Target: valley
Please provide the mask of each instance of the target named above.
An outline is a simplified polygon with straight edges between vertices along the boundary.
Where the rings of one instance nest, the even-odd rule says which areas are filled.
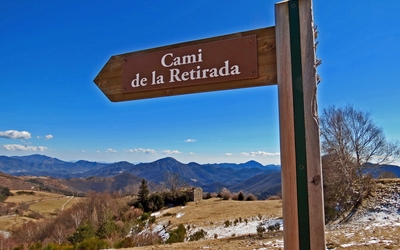
[[[136,247],[134,249],[273,249],[283,249],[282,229],[283,231],[282,202],[279,198],[280,186],[280,166],[265,166],[253,161],[241,164],[232,164],[228,163],[214,164],[181,163],[172,158],[166,158],[150,163],[133,164],[126,162],[120,162],[109,164],[79,161],[75,163],[69,163],[45,156],[34,155],[27,157],[0,157],[0,183],[10,188],[13,194],[2,205],[2,215],[0,219],[0,233],[7,238],[15,228],[56,219],[75,204],[88,204],[88,197],[83,197],[92,191],[99,192],[91,194],[89,199],[110,197],[105,200],[115,211],[115,222],[125,235],[129,232],[126,218],[127,214],[140,214],[135,208],[127,206],[136,195],[142,180],[146,179],[151,192],[165,190],[165,178],[168,173],[177,173],[186,186],[203,187],[204,195],[209,194],[211,198],[189,203],[183,206],[165,207],[151,215],[153,222],[141,230],[138,235],[147,234],[165,236],[182,224],[186,229],[186,242]],[[326,237],[327,249],[397,249],[400,245],[397,235],[400,234],[400,179],[376,179],[376,188],[368,198],[354,211],[346,217],[326,225]],[[232,198],[241,191],[247,195],[254,194],[259,200],[241,201]],[[216,194],[224,188],[231,191],[230,199],[217,198]],[[397,175],[398,166],[383,166],[382,171],[390,170]],[[274,225],[279,225],[273,231],[267,230],[258,233],[259,228],[267,228]],[[109,238],[109,247],[116,243],[116,238]],[[188,241],[193,236],[200,237],[193,241]],[[64,243],[68,235],[64,235]],[[56,173],[58,168],[63,168]]]

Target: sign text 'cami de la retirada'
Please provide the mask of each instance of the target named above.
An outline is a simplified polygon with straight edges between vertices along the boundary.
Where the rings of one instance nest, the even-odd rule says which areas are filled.
[[[110,59],[96,78],[95,82],[111,101],[121,101],[175,95],[246,87],[267,85],[276,82],[276,75],[274,33],[273,28],[263,29],[197,41],[179,44],[114,56]],[[270,64],[267,71],[259,73],[266,67],[260,67],[260,64]],[[266,56],[260,57],[260,49],[264,52]],[[262,58],[271,57],[272,59],[266,60]]]
[[[122,68],[122,78],[124,90],[128,92],[136,92],[157,89],[211,83],[252,78],[258,78],[257,67],[257,48],[255,36],[248,36],[239,38],[213,42],[179,48],[164,50],[147,54],[136,55],[126,58]]]

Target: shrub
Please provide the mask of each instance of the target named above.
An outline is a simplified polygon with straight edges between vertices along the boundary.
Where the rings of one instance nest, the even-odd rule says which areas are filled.
[[[102,222],[97,230],[96,235],[101,239],[105,239],[110,236],[115,235],[119,230],[118,226],[117,225],[114,220],[108,219],[109,220],[105,220]]]
[[[92,250],[105,249],[109,247],[107,243],[103,240],[101,240],[97,238],[89,238],[91,239],[87,239],[80,243],[78,245],[76,248],[78,250]]]
[[[225,227],[229,227],[231,224],[232,223],[228,220],[227,219],[224,223]]]
[[[246,201],[256,201],[257,199],[258,198],[254,195],[250,193],[250,195],[249,193],[246,197]]]
[[[123,215],[122,220],[125,222],[135,220],[140,217],[143,213],[143,210],[138,208],[131,207],[129,211],[128,211]]]
[[[16,194],[19,195],[34,195],[37,194],[33,191],[17,191]]]
[[[211,193],[209,192],[203,194],[203,199],[208,199],[212,198]]]
[[[133,245],[133,241],[131,237],[127,237],[119,241],[114,244],[114,248],[127,248],[135,246]]]
[[[30,211],[27,215],[27,217],[35,219],[39,219],[44,218],[43,215],[42,215],[39,213],[34,211]]]
[[[0,187],[0,202],[2,202],[7,199],[8,196],[12,196],[12,194],[9,189],[10,188],[4,187]]]
[[[237,202],[238,198],[238,193],[232,193],[231,195],[231,199],[234,200],[236,200]]]
[[[136,202],[134,206],[143,211],[145,211],[145,209],[143,205],[139,202],[137,202],[137,204]]]
[[[78,227],[74,233],[67,238],[68,242],[69,241],[74,245],[82,242],[85,240],[95,237],[95,230],[92,225],[91,225],[87,223],[84,223]]]
[[[217,198],[218,196],[218,194],[214,192],[212,193],[211,194],[211,198]]]
[[[150,224],[154,224],[156,220],[156,216],[150,216],[149,221]]]
[[[274,195],[269,197],[268,196],[267,200],[279,200],[282,198],[276,195]]]
[[[229,200],[231,197],[231,192],[226,188],[224,188],[220,191],[219,196],[220,197],[224,200]]]
[[[140,218],[141,221],[146,221],[150,218],[150,214],[148,213],[143,213],[141,217]]]
[[[175,217],[176,215],[176,213],[172,213],[168,212],[166,213],[165,213],[161,216],[166,217],[170,216]]]
[[[272,225],[269,225],[268,227],[268,231],[272,232],[277,231],[281,230],[280,229],[280,223],[278,222]]]
[[[197,241],[201,239],[205,238],[205,237],[207,234],[207,232],[202,229],[189,236],[189,241]]]
[[[155,194],[151,194],[148,200],[147,207],[145,210],[146,211],[157,211],[161,209],[164,205],[164,197],[162,194],[158,193],[153,193]]]
[[[42,244],[39,242],[35,242],[37,243],[34,243],[29,246],[29,250],[41,250],[42,248]]]
[[[261,237],[263,234],[264,233],[266,232],[266,228],[265,230],[264,226],[260,225],[258,225],[256,231],[257,229],[257,234]]]
[[[22,216],[24,214],[24,210],[18,208],[18,209],[15,210],[15,213],[20,216]]]
[[[189,197],[186,193],[182,192],[177,192],[171,193],[173,192],[169,192],[164,194],[164,204],[173,205],[175,206],[186,205],[189,200]]]
[[[170,236],[166,243],[170,243],[183,242],[185,238],[186,234],[186,230],[184,226],[181,224],[180,224],[177,229],[173,230],[174,231],[169,232]]]
[[[238,200],[241,201],[243,201],[245,197],[244,196],[243,192],[239,192],[238,196]]]
[[[159,235],[158,235],[155,233],[150,233],[146,234],[139,234],[132,237],[132,247],[136,247],[154,245],[159,244],[163,241],[162,240]]]

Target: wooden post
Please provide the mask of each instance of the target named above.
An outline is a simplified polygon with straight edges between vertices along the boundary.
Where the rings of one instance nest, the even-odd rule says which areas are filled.
[[[277,71],[279,99],[282,178],[284,233],[284,248],[290,250],[325,249],[325,234],[322,177],[316,94],[317,87],[316,78],[314,40],[312,8],[311,0],[292,0],[276,4],[275,12],[276,16]]]

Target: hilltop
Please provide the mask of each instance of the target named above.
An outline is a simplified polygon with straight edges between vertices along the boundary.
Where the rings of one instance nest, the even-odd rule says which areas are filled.
[[[167,174],[176,173],[189,186],[202,187],[204,192],[218,192],[224,187],[236,192],[242,191],[248,193],[252,193],[262,199],[278,193],[280,189],[280,166],[274,165],[263,165],[254,161],[239,164],[231,163],[200,164],[193,162],[186,164],[182,163],[171,157],[163,158],[153,162],[134,164],[124,161],[112,163],[101,163],[84,161],[68,162],[42,155],[32,155],[13,157],[0,156],[0,171],[9,175],[17,176],[26,183],[44,190],[60,192],[68,194],[77,193],[84,193],[90,190],[101,192],[106,191],[123,193],[127,194],[134,193],[142,179],[146,179],[152,191],[157,190],[165,180]]]

